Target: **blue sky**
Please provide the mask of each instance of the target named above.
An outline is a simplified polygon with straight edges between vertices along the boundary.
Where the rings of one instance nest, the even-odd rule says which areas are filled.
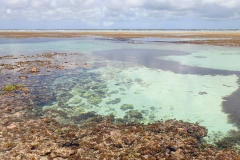
[[[240,0],[0,0],[0,29],[240,29]]]

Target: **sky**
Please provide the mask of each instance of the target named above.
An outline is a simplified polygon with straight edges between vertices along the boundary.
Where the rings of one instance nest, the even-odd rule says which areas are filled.
[[[0,29],[240,29],[240,0],[0,0]]]

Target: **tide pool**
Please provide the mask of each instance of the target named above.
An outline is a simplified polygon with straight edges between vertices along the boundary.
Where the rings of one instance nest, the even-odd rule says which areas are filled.
[[[98,114],[106,116],[111,114],[125,123],[152,123],[161,120],[176,119],[196,123],[207,127],[210,136],[214,136],[216,133],[227,134],[228,130],[237,129],[238,122],[228,121],[229,117],[234,113],[229,112],[225,113],[223,109],[223,102],[233,100],[231,99],[226,99],[239,89],[240,63],[240,55],[239,48],[183,44],[160,42],[155,42],[132,39],[123,40],[99,37],[85,37],[76,39],[33,38],[27,39],[0,39],[0,56],[11,55],[17,56],[20,55],[32,55],[42,53],[51,53],[55,52],[64,53],[76,53],[76,55],[88,55],[89,59],[85,59],[86,68],[81,67],[64,70],[61,75],[56,74],[49,77],[42,77],[40,82],[48,78],[49,91],[54,93],[54,99],[47,103],[42,103],[38,106],[41,111],[43,117],[49,116],[64,124],[78,123],[76,119],[84,113],[94,112]],[[60,113],[66,115],[61,117]]]

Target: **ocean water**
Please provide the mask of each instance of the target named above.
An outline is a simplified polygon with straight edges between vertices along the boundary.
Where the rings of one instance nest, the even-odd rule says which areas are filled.
[[[239,48],[210,46],[206,45],[180,44],[171,42],[181,41],[182,39],[131,39],[122,40],[109,38],[97,37],[86,37],[77,39],[45,38],[11,39],[0,38],[0,56],[9,55],[33,55],[48,52],[73,53],[99,57],[92,60],[85,60],[89,64],[99,63],[102,65],[91,67],[87,69],[80,67],[63,71],[63,75],[53,78],[50,85],[54,88],[55,96],[54,100],[48,103],[38,105],[47,114],[41,116],[49,116],[47,110],[56,111],[60,111],[66,113],[68,118],[59,117],[55,117],[56,120],[63,124],[73,123],[70,118],[79,116],[83,113],[94,112],[101,115],[108,115],[113,114],[116,118],[120,118],[124,119],[126,123],[134,122],[141,123],[150,123],[161,120],[174,119],[186,121],[199,124],[207,127],[210,136],[216,136],[216,133],[224,134],[233,129],[238,130],[240,115],[236,114],[238,112],[240,103],[237,96],[239,88],[240,64],[240,53]],[[55,89],[59,86],[65,86],[69,86],[64,89]]]

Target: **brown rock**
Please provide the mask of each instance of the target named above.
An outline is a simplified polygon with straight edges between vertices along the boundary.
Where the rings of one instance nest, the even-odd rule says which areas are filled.
[[[35,68],[37,67],[32,67],[31,72],[35,73],[40,71],[38,70],[40,69]]]

